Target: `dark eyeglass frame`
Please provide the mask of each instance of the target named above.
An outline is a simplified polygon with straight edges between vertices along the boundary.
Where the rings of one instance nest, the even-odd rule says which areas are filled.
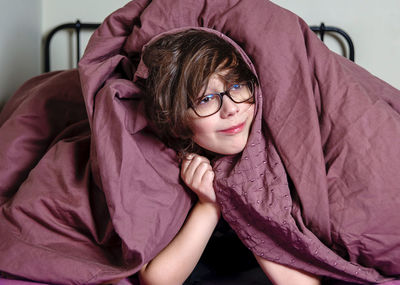
[[[251,96],[247,99],[243,101],[236,101],[231,97],[229,89],[222,92],[216,93],[211,94],[214,95],[218,95],[220,100],[220,104],[218,109],[214,112],[210,114],[206,115],[200,115],[196,112],[195,107],[191,105],[190,108],[194,111],[197,116],[203,118],[211,116],[219,112],[219,111],[222,107],[223,103],[223,96],[225,96],[225,95],[232,101],[237,104],[244,103],[245,103],[254,99],[254,82],[250,81],[246,81],[248,82],[239,83],[237,84],[246,85],[247,85],[251,94]],[[232,84],[232,86],[231,89],[233,86]]]

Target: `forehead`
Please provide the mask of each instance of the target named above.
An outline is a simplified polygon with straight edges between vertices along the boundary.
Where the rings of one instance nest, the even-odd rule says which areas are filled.
[[[225,87],[227,83],[225,77],[229,72],[228,70],[224,70],[224,71],[217,73],[213,73],[209,78],[207,86],[206,91],[210,90],[214,91],[216,89],[220,89]]]

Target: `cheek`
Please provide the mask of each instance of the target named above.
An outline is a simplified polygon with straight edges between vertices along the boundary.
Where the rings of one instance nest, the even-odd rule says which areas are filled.
[[[255,111],[255,104],[250,104],[248,107],[247,105],[244,111],[247,115],[247,122],[249,122],[249,126],[250,128],[252,124],[254,119]]]
[[[206,118],[198,119],[193,121],[190,127],[193,133],[193,138],[194,142],[201,145],[204,141],[209,140],[215,128],[215,124],[213,120],[210,120],[210,116]]]
[[[245,111],[243,112],[247,112],[251,118],[254,116],[255,106],[255,104],[247,104],[249,105],[245,107]]]
[[[193,119],[190,124],[190,127],[194,135],[195,136],[196,136],[208,133],[212,131],[215,128],[216,124],[216,120],[214,117],[215,115],[212,116],[203,118],[196,117],[198,118]]]

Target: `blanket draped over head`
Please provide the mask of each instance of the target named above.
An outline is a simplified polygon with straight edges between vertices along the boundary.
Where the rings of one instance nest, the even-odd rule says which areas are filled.
[[[110,15],[92,37],[78,70],[49,73],[30,80],[12,98],[0,115],[0,271],[33,280],[61,284],[92,284],[132,275],[164,248],[179,231],[192,204],[192,196],[179,179],[179,166],[175,152],[159,141],[148,128],[141,98],[146,95],[135,82],[136,77],[146,77],[146,68],[139,63],[143,46],[156,35],[176,29],[202,27],[212,30],[241,47],[251,61],[260,83],[256,94],[257,110],[247,146],[240,156],[222,158],[214,163],[215,187],[224,218],[253,253],[264,258],[315,274],[353,282],[380,282],[400,275],[400,153],[400,93],[353,63],[327,49],[302,20],[295,15],[265,0],[136,0]]]

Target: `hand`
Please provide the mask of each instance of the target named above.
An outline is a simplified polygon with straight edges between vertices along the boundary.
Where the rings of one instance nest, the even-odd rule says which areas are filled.
[[[213,187],[214,173],[207,158],[193,154],[189,154],[183,161],[181,167],[181,176],[184,182],[190,189],[196,193],[199,199],[192,208],[181,229],[171,242],[152,260],[147,264],[142,267],[139,273],[140,284],[182,284],[192,272],[199,260],[220,218],[221,213],[217,203]]]
[[[181,167],[181,177],[186,185],[197,195],[201,203],[216,203],[216,197],[215,192],[213,186],[214,173],[211,166],[210,161],[206,158],[202,156],[194,154],[188,154],[183,160]]]

